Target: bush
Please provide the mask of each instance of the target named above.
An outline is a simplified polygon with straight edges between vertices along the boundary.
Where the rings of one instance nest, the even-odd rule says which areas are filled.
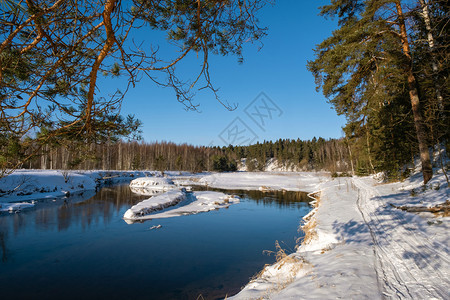
[[[246,165],[247,171],[252,172],[257,170],[257,168],[255,160],[251,159],[247,159],[246,161]]]
[[[233,161],[228,158],[229,157],[223,156],[214,156],[213,159],[213,170],[221,172],[232,171],[236,171],[237,169],[237,167],[236,162]]]
[[[352,175],[346,172],[333,172],[331,175],[332,178],[341,177],[352,177]]]

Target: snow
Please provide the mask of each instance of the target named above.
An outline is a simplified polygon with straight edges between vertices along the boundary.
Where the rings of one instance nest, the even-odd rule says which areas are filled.
[[[130,186],[130,187],[135,188],[140,188],[148,190],[159,191],[167,191],[176,187],[174,183],[171,179],[163,177],[140,177],[142,178],[137,178],[131,181]]]
[[[228,207],[230,204],[239,202],[238,197],[226,195],[218,192],[197,192],[189,193],[184,189],[179,189],[172,179],[164,177],[143,177],[131,180],[130,187],[133,192],[143,195],[152,195],[154,196],[133,206],[125,212],[123,218],[127,221],[132,221],[151,219],[165,218],[210,211],[224,207]],[[189,174],[178,174],[178,183],[180,182],[187,183],[191,182]],[[179,202],[181,206],[156,214],[153,212],[158,211],[177,205]],[[175,173],[173,177],[177,177]],[[158,193],[165,192],[162,194]]]
[[[239,203],[239,197],[232,195],[228,195],[219,192],[205,191],[188,193],[184,190],[172,190],[143,201],[135,205],[126,211],[123,217],[126,221],[139,221],[153,219],[157,219],[173,217],[185,215],[196,214],[202,212],[206,212],[217,209],[229,207],[232,204]],[[169,210],[166,210],[160,213],[153,213],[178,204],[180,205]]]
[[[11,212],[9,213],[15,212],[19,212],[24,209],[27,209],[32,208],[35,206],[34,203],[29,203],[23,202],[21,203],[0,203],[0,212]]]
[[[127,220],[141,220],[145,217],[152,212],[163,209],[176,204],[185,199],[185,192],[178,190],[172,190],[159,195],[155,196],[149,199],[142,201],[137,204],[133,206],[125,212],[123,218]]]
[[[395,208],[391,205],[421,205],[434,206],[449,200],[449,192],[443,174],[436,174],[426,188],[421,188],[420,173],[404,182],[381,184],[371,177],[337,178],[321,184],[319,206],[308,215],[304,217],[308,233],[303,244],[295,252],[263,270],[260,276],[253,280],[239,293],[229,299],[337,299],[341,298],[360,299],[449,299],[450,276],[449,235],[450,223],[448,217],[437,217],[430,213],[416,214],[406,212]],[[411,193],[412,188],[419,189],[420,193]]]
[[[293,173],[283,172],[272,173],[266,172],[232,172],[230,173],[215,173],[203,176],[198,180],[197,184],[201,184],[207,186],[216,188],[231,189],[256,190],[277,190],[300,191],[310,192],[315,191],[318,185],[319,184],[329,179],[329,175],[324,172],[319,172],[315,173],[311,172],[291,172]]]
[[[82,191],[95,189],[96,185],[94,178],[85,174],[83,174],[72,172],[65,173],[64,171],[50,170],[29,171],[27,170],[19,170],[6,177],[0,178],[0,194],[1,192],[0,202],[22,201],[43,198],[60,197],[65,195]]]
[[[448,229],[450,229],[450,223],[448,218],[440,218],[443,223],[439,226],[430,224],[426,218],[394,208],[390,204],[406,203],[408,198],[412,202],[417,201],[417,197],[410,196],[400,189],[400,183],[377,186],[375,182],[369,178],[358,178],[354,180],[356,186],[361,192],[358,204],[371,234],[373,235],[374,248],[377,262],[377,271],[383,280],[383,295],[394,298],[429,299],[450,299],[450,254]],[[449,199],[448,187],[439,193],[432,189],[429,193],[423,193],[420,198],[429,206],[441,203]],[[442,176],[431,181],[430,185],[442,180]],[[398,190],[392,194],[392,189]]]
[[[304,169],[300,168],[296,163],[281,162],[274,158],[270,158],[266,163],[263,171],[270,172],[295,172],[304,171]],[[247,168],[247,159],[243,157],[238,165],[238,170],[241,171],[248,171]],[[257,164],[257,160],[253,159],[254,163]]]
[[[190,215],[214,210],[222,208],[226,208],[233,204],[239,203],[240,199],[234,195],[227,195],[223,193],[219,192],[203,191],[198,192],[188,193],[188,198],[190,198],[191,203],[160,213],[147,216],[142,218],[156,219],[173,217],[185,215]]]
[[[135,187],[130,186],[131,191],[134,193],[141,195],[148,196],[152,196],[160,194],[164,192],[163,190],[158,190],[145,188]]]
[[[35,203],[29,203],[41,199],[52,199],[76,195],[88,191],[93,191],[104,183],[108,182],[112,183],[130,179],[139,176],[144,176],[154,174],[154,172],[122,171],[79,171],[57,170],[17,170],[11,174],[0,179],[0,212],[9,211],[19,212],[24,209],[33,207]]]

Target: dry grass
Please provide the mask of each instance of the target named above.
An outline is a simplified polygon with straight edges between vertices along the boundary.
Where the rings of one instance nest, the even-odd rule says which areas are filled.
[[[275,266],[277,270],[279,270],[285,265],[290,263],[294,263],[303,262],[286,253],[286,250],[281,247],[278,241],[275,242],[276,251],[272,251],[266,250],[262,252],[270,255],[275,253],[276,261],[273,265]],[[254,276],[251,281],[253,281],[257,279],[262,277],[267,270],[268,267],[273,266],[271,265],[265,265],[262,271],[261,271]]]
[[[450,211],[448,210],[444,210],[446,211],[435,213],[433,213],[435,217],[449,217],[450,215]]]
[[[314,207],[314,208],[318,208],[319,205],[321,192],[319,190],[318,192],[315,192],[309,193],[307,196],[310,198],[314,200],[310,202]]]
[[[296,277],[299,271],[303,268],[304,264],[308,264],[308,262],[303,258],[299,256],[289,255],[285,252],[287,251],[281,247],[277,240],[275,244],[276,247],[276,251],[265,251],[265,253],[271,254],[275,254],[276,259],[276,263],[272,265],[265,265],[263,269],[252,278],[250,282],[258,281],[264,281],[269,280],[273,282],[273,287],[267,290],[259,299],[269,299],[271,294],[282,290],[292,283]],[[276,274],[276,271],[280,271],[280,273]],[[275,274],[271,274],[274,270]],[[270,268],[275,268],[271,271]]]
[[[257,274],[251,279],[251,282],[259,280],[264,281],[269,280],[273,282],[273,287],[267,290],[259,299],[268,299],[272,293],[283,290],[285,288],[291,283],[293,282],[297,274],[302,268],[305,262],[302,257],[300,259],[292,255],[288,255],[284,249],[280,245],[277,240],[275,244],[276,248],[276,251],[266,251],[264,253],[275,254],[276,259],[276,263],[272,265],[267,265]],[[278,274],[271,274],[272,271],[279,271],[284,268],[285,269]],[[273,266],[275,270],[270,270]],[[276,280],[272,279],[276,278]]]
[[[315,228],[317,224],[315,219],[311,219],[302,226],[300,228],[302,229],[300,230],[304,232],[304,235],[302,243],[308,244],[309,243],[317,237],[317,233],[315,229]]]
[[[286,253],[286,250],[281,247],[278,241],[275,242],[276,251],[265,251],[265,253],[271,254],[275,254],[277,267],[277,270],[280,270],[285,264],[298,262],[300,261],[295,258],[294,258]]]
[[[272,265],[265,265],[261,271],[251,278],[250,282],[260,281],[265,282],[273,282],[273,286],[264,293],[259,299],[270,299],[272,294],[282,290],[292,283],[301,269],[306,265],[311,265],[304,258],[298,255],[288,255],[285,250],[280,245],[277,240],[275,244],[276,247],[276,251],[264,251],[264,253],[270,254],[274,254],[276,258],[276,262]],[[308,243],[315,238],[317,234],[315,229],[316,225],[315,214],[320,203],[320,192],[307,194],[311,198],[315,200],[310,203],[314,206],[314,210],[309,214],[303,218],[304,223],[300,225],[299,229],[305,233],[304,237],[297,240],[297,249],[301,243]],[[277,271],[281,271],[278,274]]]
[[[315,192],[317,193],[312,193],[308,194],[309,197],[314,199],[311,203],[314,207],[313,211],[303,218],[303,221],[299,228],[299,231],[304,232],[304,237],[298,239],[297,242],[298,246],[302,243],[309,243],[314,239],[317,237],[317,233],[315,229],[317,224],[315,217],[316,212],[320,204],[320,192]]]
[[[273,188],[266,186],[260,186],[259,189],[259,191],[264,192],[262,193],[267,192],[273,192],[274,190]]]
[[[333,249],[334,248],[330,245],[331,246],[326,247],[321,250],[321,254],[325,254],[324,253]]]

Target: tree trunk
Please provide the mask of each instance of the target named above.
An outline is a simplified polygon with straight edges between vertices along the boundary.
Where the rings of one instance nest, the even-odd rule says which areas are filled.
[[[369,135],[367,125],[366,127],[366,143],[368,156],[369,162],[371,169],[371,173],[374,174],[375,174],[375,170],[371,157],[370,143],[369,139]]]
[[[438,85],[437,77],[438,69],[438,65],[436,60],[436,56],[434,52],[435,45],[434,38],[432,33],[431,22],[429,14],[429,10],[428,3],[425,2],[425,0],[419,0],[422,8],[422,15],[424,20],[427,33],[427,39],[430,50],[431,56],[431,63],[433,74],[433,81],[435,86],[437,101],[438,99],[438,106],[440,115],[444,117],[444,104],[443,106],[444,101],[440,89]]]
[[[416,132],[419,147],[424,183],[425,185],[432,177],[432,168],[426,137],[426,129],[423,123],[423,120],[420,109],[420,101],[417,88],[417,83],[412,68],[412,61],[410,53],[408,40],[405,22],[400,2],[396,0],[396,6],[400,31],[403,52],[407,59],[407,63],[405,65],[405,70],[408,75],[408,86],[410,99],[413,113]]]
[[[347,144],[350,160],[351,165],[352,175],[355,175],[354,168],[353,159],[351,150],[350,145],[348,138],[346,138]]]

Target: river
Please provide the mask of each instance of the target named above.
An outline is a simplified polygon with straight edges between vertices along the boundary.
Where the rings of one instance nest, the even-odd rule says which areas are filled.
[[[80,196],[39,201],[34,209],[14,214],[0,214],[0,292],[3,299],[196,299],[201,295],[205,299],[216,299],[235,294],[265,265],[275,262],[276,241],[289,253],[295,250],[296,241],[303,234],[297,231],[302,217],[311,210],[306,193],[298,192],[220,191],[241,196],[241,202],[224,209],[193,215],[128,224],[121,217],[130,206],[149,197],[133,194],[126,183],[102,188],[99,192],[87,192]],[[162,225],[159,229],[149,229],[157,225]]]

